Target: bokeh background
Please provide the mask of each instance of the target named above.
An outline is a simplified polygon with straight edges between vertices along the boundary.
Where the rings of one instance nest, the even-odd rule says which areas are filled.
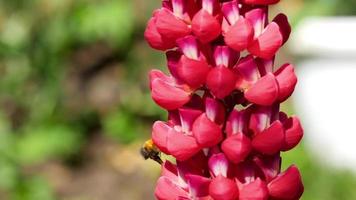
[[[152,161],[143,161],[138,151],[144,141],[150,137],[150,126],[155,120],[164,119],[166,114],[156,106],[150,98],[147,82],[147,71],[152,68],[164,69],[164,55],[149,48],[143,39],[145,24],[154,9],[160,5],[160,0],[0,0],[0,200],[147,200],[154,199],[153,194],[154,186],[160,170],[159,166]],[[296,149],[283,155],[284,168],[293,163],[299,166],[303,175],[305,186],[304,200],[356,200],[356,175],[350,170],[335,167],[315,157],[308,146],[303,143]],[[356,0],[287,0],[274,7],[274,13],[282,11],[287,13],[295,29],[301,21],[311,16],[331,16],[356,15]],[[282,49],[278,57],[278,62],[291,61],[297,63],[304,58],[295,54],[290,45]],[[293,99],[284,104],[283,109],[290,114],[296,113]]]

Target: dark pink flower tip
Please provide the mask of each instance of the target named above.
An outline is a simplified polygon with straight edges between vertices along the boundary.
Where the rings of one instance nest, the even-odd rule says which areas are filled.
[[[229,164],[229,162],[224,153],[215,153],[217,154],[213,154],[209,159],[208,164],[210,172],[213,178],[219,175],[226,177],[228,172]]]
[[[284,129],[282,123],[279,121],[274,121],[271,126],[255,136],[252,141],[252,145],[254,149],[261,153],[269,155],[272,155],[280,151],[284,142]]]
[[[272,105],[277,99],[279,93],[278,89],[278,85],[276,79],[274,75],[270,73],[269,73],[260,79],[253,85],[248,89],[246,90],[244,94],[246,99],[251,102],[259,105],[268,106]]]
[[[294,147],[298,145],[301,140],[303,136],[303,132],[304,132],[299,119],[296,117],[291,117],[284,122],[285,134],[285,141],[282,149],[283,151],[287,151],[294,148]]]
[[[260,74],[258,70],[257,64],[255,61],[255,60],[252,55],[250,55],[241,59],[238,63],[233,69],[236,74],[240,77],[237,82],[236,85],[237,88],[241,90],[244,90],[248,88],[256,82],[257,82],[260,77]]]
[[[222,150],[230,161],[236,164],[244,160],[249,154],[252,148],[250,139],[242,133],[238,133],[229,137],[223,141],[222,146],[221,145]]]
[[[276,199],[291,200],[299,199],[304,191],[304,187],[302,182],[300,173],[298,169],[298,168],[293,165],[290,167],[284,172],[280,174],[273,180],[268,184],[268,188],[270,196]]]
[[[209,192],[211,197],[215,200],[234,200],[238,199],[239,193],[237,186],[237,185],[234,181],[227,178],[223,176],[219,175],[211,181],[209,188]]]
[[[267,200],[269,196],[268,191],[267,184],[259,178],[258,177],[255,181],[245,184],[242,185],[239,191],[239,200]]]
[[[172,48],[175,46],[175,42],[167,39],[158,32],[156,25],[156,19],[157,18],[153,17],[148,21],[146,29],[144,33],[144,37],[150,46],[155,49],[164,51],[165,50]]]
[[[168,66],[169,71],[174,78],[179,79],[178,71],[179,63],[180,59],[182,55],[182,53],[177,50],[171,50],[166,52],[167,68]]]
[[[168,178],[173,181],[178,181],[178,175],[177,166],[173,164],[169,161],[166,161],[162,164],[161,169],[161,176],[164,176]]]
[[[288,21],[288,20],[287,16],[281,13],[277,15],[273,20],[275,22],[279,25],[281,31],[283,36],[283,44],[288,40],[291,32],[291,27]]]
[[[223,124],[225,119],[225,108],[223,104],[217,100],[209,97],[206,97],[205,100],[205,112],[208,118],[212,121],[218,124]]]
[[[154,194],[157,199],[160,200],[176,199],[180,196],[184,197],[188,197],[188,193],[182,188],[180,187],[167,177],[163,176],[158,179]]]
[[[206,84],[207,86],[211,91],[214,96],[221,99],[225,97],[231,93],[235,88],[235,86],[237,78],[235,74],[233,73],[231,69],[222,66],[218,66],[211,69],[207,77],[207,81]]]
[[[209,195],[209,187],[211,180],[211,179],[201,176],[188,174],[188,175],[185,176],[187,183],[188,183],[191,196],[197,198],[201,197],[205,197]]]
[[[214,50],[214,54],[215,66],[219,66],[230,67],[234,66],[238,60],[240,55],[239,52],[237,52],[233,50],[227,46],[216,46]]]
[[[279,95],[278,100],[281,102],[285,101],[286,99],[290,97],[294,90],[297,83],[297,77],[294,71],[294,69],[293,65],[289,64],[286,64],[281,67],[274,73],[276,77],[278,83],[279,89]]]
[[[183,55],[180,60],[177,70],[178,72],[179,78],[193,88],[197,88],[205,84],[206,79],[207,75],[209,72],[210,68],[207,62],[206,61],[194,60],[189,58],[184,55]]]
[[[190,34],[191,31],[187,24],[182,20],[177,17],[170,11],[167,9],[163,8],[159,10],[155,16],[157,20],[156,22],[156,26],[159,33],[164,36],[170,41],[168,42],[174,42],[179,38],[183,37]]]
[[[237,51],[241,51],[247,48],[251,43],[253,39],[254,34],[252,24],[251,26],[250,22],[242,17],[240,17],[236,23],[231,26],[224,36],[224,39],[227,45],[231,48]]]
[[[282,45],[283,43],[283,36],[279,27],[277,23],[273,22],[271,22],[265,29],[259,37],[255,40],[252,43],[248,48],[248,51],[252,54],[258,57],[265,59],[269,59],[273,57]]]
[[[192,30],[193,32],[201,42],[206,43],[211,41],[215,39],[220,35],[221,31],[221,27],[219,22],[216,18],[206,11],[207,10],[202,9],[195,15],[192,21]]]
[[[247,110],[239,111],[235,109],[230,113],[230,114],[228,119],[226,123],[226,129],[227,137],[243,132],[245,128],[247,119]]]
[[[220,126],[209,119],[205,113],[204,113],[198,117],[194,122],[192,131],[195,138],[197,142],[200,146],[201,148],[205,148],[212,147],[218,144],[222,139],[223,135],[222,136],[221,126]]]
[[[259,168],[263,173],[266,181],[269,182],[279,174],[281,169],[281,158],[279,154],[276,154],[272,156],[258,156],[260,157],[255,156],[253,159],[254,162]]]
[[[266,5],[275,4],[279,2],[281,0],[243,0],[244,3],[254,5]]]
[[[188,159],[194,155],[199,152],[200,149],[194,137],[186,135],[182,133],[174,132],[173,132],[167,136],[167,146],[168,152],[178,160],[180,161],[184,161]]]

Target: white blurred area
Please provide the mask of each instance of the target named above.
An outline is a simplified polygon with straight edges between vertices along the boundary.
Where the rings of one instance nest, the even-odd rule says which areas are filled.
[[[297,114],[301,117],[305,130],[305,140],[307,147],[325,163],[330,164],[336,167],[346,168],[356,172],[356,17],[344,17],[332,18],[329,17],[325,18],[310,18],[305,20],[296,27],[295,32],[290,43],[295,54],[299,55],[301,59],[297,65],[297,72],[299,80],[294,97]]]

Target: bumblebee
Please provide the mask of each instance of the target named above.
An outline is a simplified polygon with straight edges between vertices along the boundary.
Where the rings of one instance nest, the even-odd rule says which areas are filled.
[[[141,148],[140,151],[141,154],[145,160],[150,159],[154,160],[155,161],[160,164],[164,163],[163,162],[160,157],[161,152],[159,150],[155,145],[152,140],[153,139],[150,139],[146,141]]]

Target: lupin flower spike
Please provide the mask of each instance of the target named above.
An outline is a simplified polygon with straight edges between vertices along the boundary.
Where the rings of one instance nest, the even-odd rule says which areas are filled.
[[[296,147],[303,137],[303,129],[297,116],[289,117],[279,109],[281,104],[291,96],[297,83],[297,78],[292,64],[287,63],[278,68],[273,65],[276,54],[289,37],[291,30],[287,17],[283,14],[279,14],[270,22],[268,18],[268,8],[280,0],[162,0],[162,8],[155,10],[147,25],[144,36],[148,43],[152,48],[166,52],[169,76],[158,70],[152,70],[149,75],[151,95],[156,104],[168,112],[168,120],[155,122],[152,129],[151,147],[175,158],[176,164],[163,160],[161,177],[157,181],[155,196],[158,200],[266,200],[270,199],[287,200],[295,200],[300,198],[304,190],[300,172],[294,164],[282,172],[280,152],[288,151]],[[148,146],[145,153],[150,156]],[[154,152],[155,159],[160,153]]]

